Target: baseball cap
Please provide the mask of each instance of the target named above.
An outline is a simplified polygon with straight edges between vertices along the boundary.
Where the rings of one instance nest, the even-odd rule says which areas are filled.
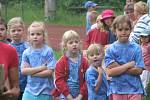
[[[143,32],[141,32],[140,36],[146,36],[150,35],[150,28],[143,30]]]
[[[84,6],[85,6],[85,8],[95,7],[99,4],[97,4],[92,1],[87,1]]]

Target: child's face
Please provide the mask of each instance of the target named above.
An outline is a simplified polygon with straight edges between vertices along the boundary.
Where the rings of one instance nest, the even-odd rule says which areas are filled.
[[[68,52],[69,50],[69,52],[74,54],[79,52],[80,48],[80,41],[77,39],[72,39],[68,41],[67,40],[66,47]]]
[[[6,29],[5,25],[1,24],[0,25],[0,41],[4,41],[6,39],[7,35]]]
[[[129,34],[130,36],[131,29],[127,23],[123,23],[122,26],[120,23],[119,27],[116,28],[116,34],[118,38],[118,40],[119,42],[124,43],[128,42]]]
[[[103,58],[103,53],[99,51],[93,51],[93,53],[90,53],[88,56],[88,57],[90,64],[91,64],[95,67],[101,67],[102,62]]]
[[[140,38],[140,42],[143,43],[148,43],[150,39],[150,36],[141,36]]]
[[[22,25],[20,24],[15,24],[17,25],[12,25],[9,30],[10,36],[12,40],[12,42],[17,43],[21,42],[24,34],[24,29]]]
[[[98,29],[103,28],[103,24],[100,19],[98,20],[97,21],[97,27]]]
[[[113,18],[111,17],[109,18],[104,19],[104,23],[109,27],[111,27],[113,20]]]
[[[29,41],[33,47],[38,48],[42,47],[44,42],[44,34],[42,30],[37,27],[33,27],[35,28],[30,28],[29,35]]]

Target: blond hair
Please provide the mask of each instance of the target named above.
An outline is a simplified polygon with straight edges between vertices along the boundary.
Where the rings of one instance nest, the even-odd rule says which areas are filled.
[[[134,10],[135,10],[140,14],[138,15],[143,15],[147,13],[148,13],[148,7],[146,3],[142,1],[140,1],[134,4]]]
[[[9,20],[7,26],[9,31],[10,30],[11,26],[15,25],[20,24],[23,29],[25,29],[25,25],[24,22],[21,17],[15,17]]]
[[[65,53],[67,49],[67,48],[66,45],[67,47],[67,42],[73,39],[75,39],[79,40],[80,43],[80,37],[78,33],[73,30],[69,30],[65,32],[62,38],[61,47],[62,45],[62,52]],[[80,52],[81,50],[81,44],[80,46]]]
[[[95,44],[91,44],[88,48],[86,52],[87,52],[87,57],[88,59],[90,55],[98,54],[102,54],[102,60],[104,56],[104,49],[102,45],[94,43]],[[89,63],[91,63],[90,60]]]
[[[32,22],[32,23],[28,28],[28,36],[30,34],[30,30],[33,28],[35,28],[41,30],[42,34],[43,32],[44,44],[46,42],[47,44],[48,40],[47,41],[46,37],[48,34],[46,30],[44,22],[39,21],[36,21]]]

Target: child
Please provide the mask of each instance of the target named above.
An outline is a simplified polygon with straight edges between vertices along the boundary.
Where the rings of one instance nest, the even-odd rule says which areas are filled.
[[[131,31],[132,26],[130,20],[127,16],[123,15],[119,15],[114,21],[112,25],[112,28],[115,33],[116,33],[118,40],[109,46],[106,50],[105,59],[104,58],[105,64],[105,65],[107,68],[107,74],[111,77],[110,82],[110,95],[111,93],[110,99],[113,100],[142,100],[142,96],[144,93],[144,89],[141,82],[140,75],[142,72],[144,66],[144,62],[142,56],[142,52],[140,47],[138,44],[130,42],[129,41],[128,39]]]
[[[54,92],[53,93],[54,96],[59,96],[60,92],[61,94],[60,99],[67,100],[87,100],[87,91],[85,79],[85,73],[87,69],[88,65],[87,59],[83,57],[81,53],[81,47],[80,43],[81,43],[79,35],[74,31],[72,30],[70,30],[65,32],[62,38],[62,47],[64,55],[60,58],[56,65],[55,75],[56,77],[55,85],[56,83],[57,93],[56,91]]]
[[[92,1],[87,1],[85,4],[85,8],[87,9],[86,18],[86,33],[87,35],[90,29],[91,29],[91,25],[95,23],[97,15],[96,8],[97,4]]]
[[[102,67],[102,62],[104,55],[104,51],[102,47],[103,46],[101,46],[98,44],[91,44],[87,50],[87,55],[90,65],[91,66],[87,69],[86,74],[86,80],[88,91],[88,100],[107,100],[108,82],[107,84],[106,74],[103,68]]]
[[[102,16],[101,15],[99,15],[97,19],[98,19],[97,22],[97,27],[93,29],[91,29],[86,37],[85,43],[86,42],[85,46],[87,49],[90,44],[95,43],[103,45],[107,45],[108,43],[108,33],[105,28],[104,26],[103,28],[103,23],[101,22],[101,18],[98,18]]]
[[[101,15],[102,17],[101,21],[104,25],[104,26],[108,32],[108,44],[110,44],[116,41],[116,36],[111,30],[112,23],[115,17],[114,11],[109,9],[105,9],[107,10],[102,11]]]
[[[5,42],[3,43],[9,44],[9,43],[11,40],[7,38],[7,25],[4,19],[0,17],[0,42]]]
[[[53,74],[55,66],[56,60],[54,56],[52,48],[48,47],[45,42],[45,38],[47,35],[45,31],[45,27],[43,22],[34,22],[29,26],[28,31],[28,36],[29,42],[31,46],[26,49],[23,53],[22,57],[22,61],[21,66],[22,70],[21,70],[23,75],[27,75],[27,84],[25,90],[23,94],[22,100],[52,100],[52,96],[50,95],[50,91],[54,88],[53,79]]]
[[[11,19],[10,19],[8,23],[8,32],[10,35],[11,40],[12,40],[10,44],[14,47],[16,48],[19,58],[19,81],[20,91],[20,95],[18,99],[18,100],[22,100],[22,95],[24,91],[26,85],[27,79],[27,77],[21,74],[21,64],[23,51],[27,48],[26,45],[26,44],[23,40],[23,36],[25,33],[25,26],[23,20],[19,17],[15,17]]]
[[[141,79],[143,83],[144,88],[146,89],[149,82],[150,76],[150,29],[148,28],[144,30],[140,35],[140,42],[142,49],[143,57],[145,65],[144,69],[145,69],[142,74],[141,77]]]
[[[0,18],[0,66],[3,71],[4,69],[4,75],[3,75],[5,79],[4,82],[1,83],[4,83],[0,85],[3,85],[2,88],[0,95],[0,99],[1,98],[4,100],[8,100],[8,98],[12,100],[17,98],[19,94],[20,88],[19,90],[18,74],[18,58],[16,50],[11,46],[7,44],[6,43],[6,33],[7,25],[4,19],[2,18]],[[2,75],[0,76],[1,78],[2,76]],[[1,72],[0,74],[2,74]]]

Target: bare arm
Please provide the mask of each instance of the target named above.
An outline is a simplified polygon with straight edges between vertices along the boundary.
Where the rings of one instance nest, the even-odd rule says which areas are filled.
[[[25,75],[32,75],[39,72],[46,70],[47,70],[47,67],[46,66],[42,66],[31,68],[33,67],[27,67],[25,64],[22,70],[22,74]]]
[[[102,81],[102,68],[98,68],[98,71],[99,75],[97,81],[97,83],[95,87],[95,90],[97,93],[101,85]]]
[[[112,67],[109,68],[108,66],[107,72],[108,76],[113,77],[111,76],[116,76],[122,74],[128,70],[130,68],[134,67],[135,63],[136,62],[133,61],[129,62],[125,64],[121,65],[117,67],[111,68]]]
[[[141,68],[133,67],[135,68],[131,68],[127,70],[127,73],[133,75],[140,75],[141,74],[143,70]]]
[[[7,85],[10,85],[10,89],[8,89],[5,93],[4,91],[3,95],[14,96],[18,96],[20,91],[19,86],[19,78],[18,71],[18,67],[14,67],[10,69],[9,70],[9,74],[8,78],[9,76],[8,82],[9,80],[9,84]]]
[[[54,70],[50,69],[46,69],[48,70],[44,70],[40,72],[34,74],[31,76],[44,77],[48,77],[49,75],[49,77],[53,76],[53,74]]]

